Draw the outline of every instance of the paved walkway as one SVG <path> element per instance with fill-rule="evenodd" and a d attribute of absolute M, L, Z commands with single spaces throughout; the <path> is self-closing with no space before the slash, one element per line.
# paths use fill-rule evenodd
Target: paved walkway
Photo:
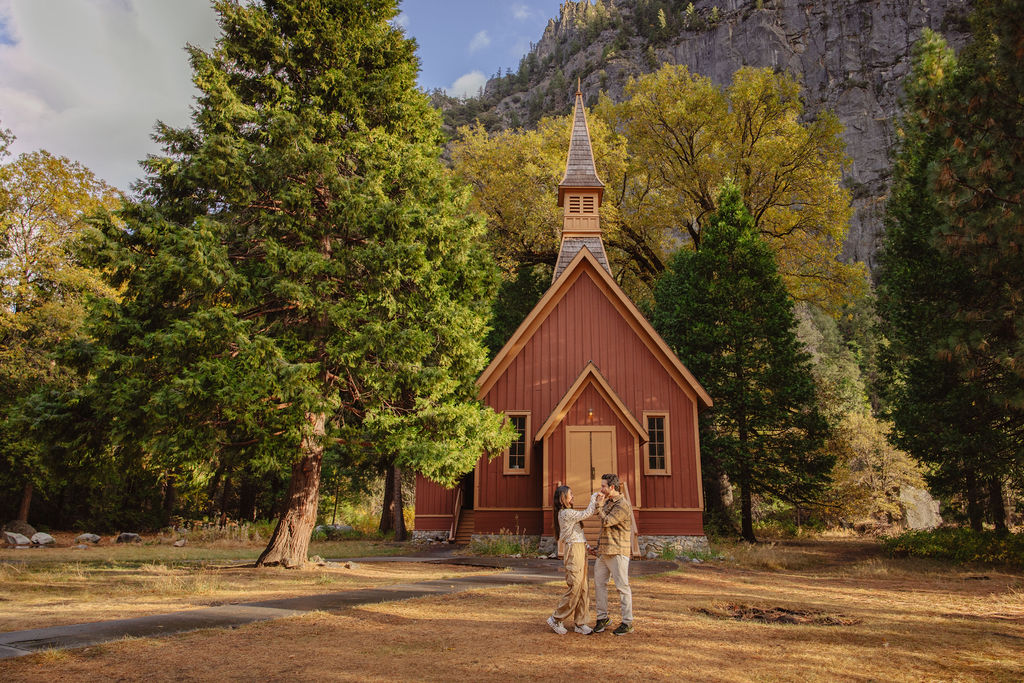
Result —
<path fill-rule="evenodd" d="M 207 628 L 232 627 L 294 615 L 316 610 L 335 611 L 355 606 L 517 584 L 539 584 L 561 578 L 561 561 L 545 559 L 441 556 L 434 554 L 417 556 L 351 558 L 355 563 L 407 561 L 503 568 L 510 568 L 507 572 L 401 584 L 384 587 L 346 591 L 256 602 L 234 604 L 141 617 L 0 633 L 0 659 L 22 656 L 43 650 L 84 647 L 129 637 L 153 637 Z M 630 575 L 658 573 L 674 569 L 675 563 L 659 561 L 631 562 Z"/>

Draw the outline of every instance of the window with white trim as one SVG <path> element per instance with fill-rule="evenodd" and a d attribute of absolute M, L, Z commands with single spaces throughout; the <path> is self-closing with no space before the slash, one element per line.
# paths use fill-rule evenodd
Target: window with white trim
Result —
<path fill-rule="evenodd" d="M 648 437 L 644 467 L 645 474 L 656 474 L 665 475 L 670 474 L 669 422 L 667 413 L 644 413 Z"/>
<path fill-rule="evenodd" d="M 516 437 L 505 453 L 504 474 L 529 474 L 530 457 L 530 413 L 506 413 L 507 418 L 516 432 Z"/>

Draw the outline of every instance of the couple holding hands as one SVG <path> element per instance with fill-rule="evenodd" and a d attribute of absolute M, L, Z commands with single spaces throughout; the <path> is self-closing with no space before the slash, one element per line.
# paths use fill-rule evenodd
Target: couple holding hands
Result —
<path fill-rule="evenodd" d="M 573 494 L 569 486 L 558 486 L 554 493 L 554 524 L 556 537 L 563 545 L 567 588 L 554 612 L 547 620 L 548 627 L 561 636 L 568 632 L 562 621 L 569 619 L 575 624 L 574 631 L 586 635 L 603 632 L 609 626 L 607 584 L 611 576 L 620 595 L 621 623 L 612 631 L 616 635 L 625 635 L 632 631 L 632 615 L 631 592 L 628 580 L 628 568 L 631 551 L 632 509 L 628 500 L 621 492 L 621 484 L 616 474 L 603 474 L 601 480 L 601 489 L 592 495 L 588 506 L 582 510 L 572 509 Z M 589 620 L 588 549 L 581 522 L 597 513 L 602 521 L 600 539 L 596 550 L 595 571 L 597 620 L 593 627 L 586 625 Z"/>

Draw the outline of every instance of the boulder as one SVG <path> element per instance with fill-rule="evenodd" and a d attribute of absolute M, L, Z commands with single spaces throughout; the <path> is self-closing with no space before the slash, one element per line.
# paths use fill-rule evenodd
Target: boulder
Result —
<path fill-rule="evenodd" d="M 3 531 L 9 531 L 29 538 L 36 533 L 36 529 L 24 521 L 18 520 L 13 520 L 4 525 Z"/>
<path fill-rule="evenodd" d="M 86 550 L 90 548 L 90 546 L 83 544 L 80 544 L 73 546 L 72 549 L 77 550 Z"/>
<path fill-rule="evenodd" d="M 175 547 L 184 547 L 186 544 L 186 538 L 182 538 L 177 540 L 172 544 Z"/>
<path fill-rule="evenodd" d="M 141 543 L 142 539 L 139 534 L 135 533 L 124 532 L 118 535 L 116 539 L 116 543 Z"/>
<path fill-rule="evenodd" d="M 9 531 L 3 531 L 3 537 L 6 544 L 9 547 L 27 546 L 31 545 L 31 540 L 23 534 Z"/>
<path fill-rule="evenodd" d="M 101 537 L 95 534 L 89 533 L 83 533 L 75 538 L 76 543 L 91 543 L 95 544 L 100 542 Z"/>
<path fill-rule="evenodd" d="M 900 490 L 900 501 L 904 510 L 902 522 L 907 529 L 914 530 L 928 530 L 935 529 L 943 523 L 939 511 L 939 501 L 932 497 L 928 491 L 912 486 L 903 486 Z"/>
<path fill-rule="evenodd" d="M 42 532 L 34 533 L 30 539 L 32 544 L 40 546 L 55 545 L 55 539 L 49 534 Z"/>

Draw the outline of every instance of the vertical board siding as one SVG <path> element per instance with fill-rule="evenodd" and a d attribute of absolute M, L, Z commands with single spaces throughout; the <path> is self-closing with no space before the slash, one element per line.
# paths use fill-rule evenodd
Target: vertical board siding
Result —
<path fill-rule="evenodd" d="M 634 437 L 592 387 L 588 388 L 566 418 L 567 424 L 585 424 L 586 408 L 594 407 L 594 424 L 617 425 L 616 446 L 621 476 L 634 492 L 639 477 L 642 508 L 697 508 L 700 504 L 693 429 L 693 399 L 681 389 L 585 269 L 483 398 L 496 411 L 530 411 L 532 429 L 537 431 L 588 363 L 592 361 L 638 421 L 646 409 L 669 412 L 672 476 L 649 477 L 635 471 Z M 476 507 L 529 507 L 549 504 L 550 491 L 541 492 L 543 479 L 542 448 L 534 448 L 529 476 L 503 474 L 500 459 L 483 463 L 478 474 L 481 495 Z M 564 479 L 564 425 L 553 432 L 548 440 L 551 486 Z M 641 458 L 646 456 L 645 446 L 640 447 Z"/>
<path fill-rule="evenodd" d="M 416 482 L 416 513 L 421 514 L 451 514 L 455 503 L 456 489 L 447 489 L 417 473 Z"/>
<path fill-rule="evenodd" d="M 643 509 L 637 511 L 637 523 L 639 535 L 690 535 L 697 536 L 704 535 L 701 511 L 664 511 Z"/>

